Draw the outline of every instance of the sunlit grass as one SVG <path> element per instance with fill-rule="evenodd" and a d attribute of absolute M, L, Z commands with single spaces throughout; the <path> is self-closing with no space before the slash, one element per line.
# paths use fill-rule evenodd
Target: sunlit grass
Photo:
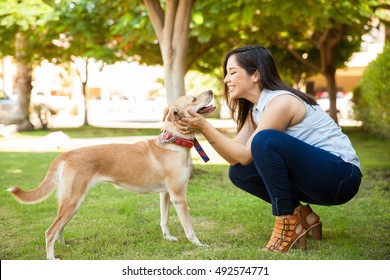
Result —
<path fill-rule="evenodd" d="M 195 164 L 194 177 L 190 180 L 187 196 L 194 228 L 200 241 L 209 245 L 209 249 L 199 248 L 191 244 L 186 238 L 179 220 L 173 207 L 171 207 L 170 231 L 179 238 L 179 242 L 170 242 L 163 239 L 159 223 L 159 194 L 143 195 L 124 191 L 113 187 L 107 183 L 101 183 L 91 189 L 80 209 L 65 229 L 64 236 L 69 246 L 55 245 L 56 256 L 65 259 L 178 259 L 182 260 L 195 259 L 239 259 L 243 260 L 256 259 L 308 259 L 312 260 L 331 259 L 390 259 L 390 211 L 389 193 L 390 189 L 390 143 L 373 137 L 359 130 L 347 131 L 360 157 L 364 175 L 360 191 L 353 200 L 344 205 L 328 207 L 322 206 L 313 206 L 323 222 L 323 241 L 308 240 L 308 249 L 304 251 L 295 249 L 286 255 L 265 252 L 258 250 L 266 244 L 270 236 L 274 222 L 269 205 L 235 188 L 227 177 L 228 165 Z M 59 153 L 34 153 L 0 152 L 0 259 L 46 259 L 44 233 L 54 219 L 57 209 L 56 195 L 52 195 L 48 200 L 36 205 L 22 205 L 16 202 L 6 190 L 9 186 L 18 185 L 30 189 L 34 188 L 43 178 L 49 165 Z M 103 137 L 107 131 L 96 134 Z"/>

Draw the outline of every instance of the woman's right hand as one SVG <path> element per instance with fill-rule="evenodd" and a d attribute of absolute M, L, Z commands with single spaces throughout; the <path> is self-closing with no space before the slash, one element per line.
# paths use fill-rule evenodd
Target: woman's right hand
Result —
<path fill-rule="evenodd" d="M 175 126 L 178 128 L 179 132 L 183 134 L 187 134 L 192 133 L 196 131 L 202 132 L 202 130 L 204 127 L 206 120 L 202 115 L 195 112 L 189 109 L 188 113 L 192 116 L 189 118 L 181 118 L 177 121 L 175 122 Z"/>

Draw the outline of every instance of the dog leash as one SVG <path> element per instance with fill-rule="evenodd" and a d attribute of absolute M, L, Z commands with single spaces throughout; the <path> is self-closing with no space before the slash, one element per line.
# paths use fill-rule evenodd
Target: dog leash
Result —
<path fill-rule="evenodd" d="M 193 141 L 194 145 L 194 146 L 196 150 L 201 157 L 204 161 L 204 162 L 208 162 L 209 160 L 209 158 L 206 153 L 203 149 L 200 144 L 196 138 L 195 136 Z"/>

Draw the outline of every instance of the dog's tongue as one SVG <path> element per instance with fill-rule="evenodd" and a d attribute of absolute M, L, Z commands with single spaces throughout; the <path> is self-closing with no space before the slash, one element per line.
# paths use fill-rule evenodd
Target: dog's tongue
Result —
<path fill-rule="evenodd" d="M 208 105 L 210 106 L 201 107 L 203 108 L 199 109 L 197 113 L 201 114 L 205 114 L 210 112 L 214 110 L 216 107 L 212 105 Z"/>

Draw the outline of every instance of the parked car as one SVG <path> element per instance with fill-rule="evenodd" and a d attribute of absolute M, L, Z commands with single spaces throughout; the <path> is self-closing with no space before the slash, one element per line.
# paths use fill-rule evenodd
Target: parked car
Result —
<path fill-rule="evenodd" d="M 5 124 L 5 125 L 14 123 L 18 122 L 21 118 L 20 112 L 19 112 L 16 99 L 9 95 L 5 92 L 2 90 L 0 90 L 0 124 Z"/>
<path fill-rule="evenodd" d="M 338 118 L 345 119 L 350 119 L 352 114 L 352 105 L 351 101 L 352 97 L 352 93 L 351 92 L 347 93 L 341 92 L 341 91 L 336 93 L 336 109 L 337 107 Z M 329 111 L 329 97 L 328 92 L 322 92 L 316 95 L 317 101 L 321 108 L 327 112 Z"/>

